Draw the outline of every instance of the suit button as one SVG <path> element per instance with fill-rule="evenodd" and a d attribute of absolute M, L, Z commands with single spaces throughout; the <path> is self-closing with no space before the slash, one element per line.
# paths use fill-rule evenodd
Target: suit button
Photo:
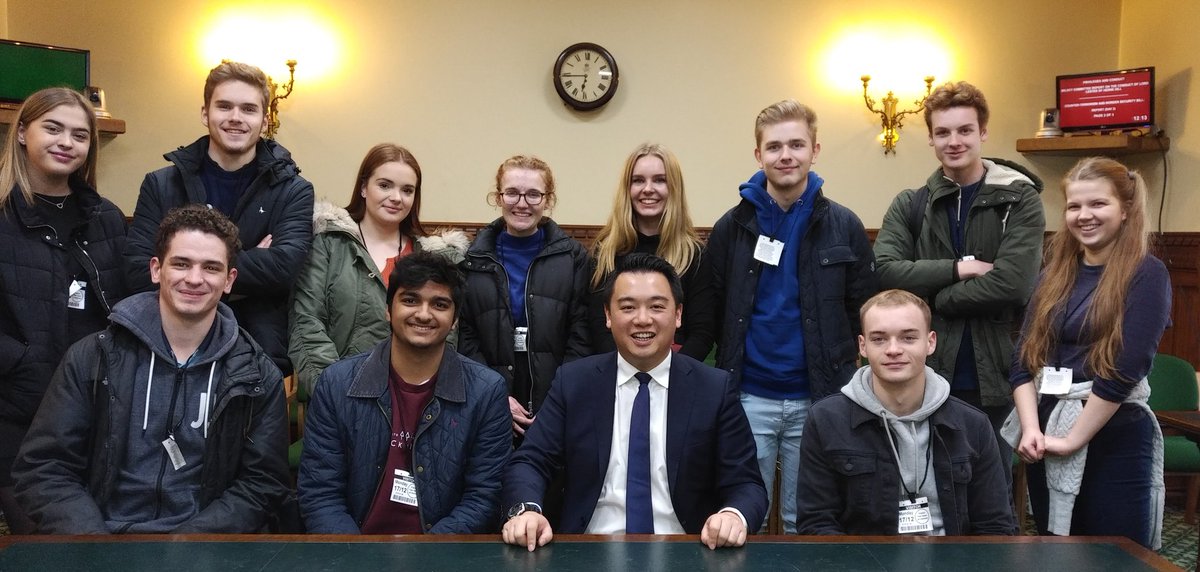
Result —
<path fill-rule="evenodd" d="M 432 419 L 432 415 L 430 414 L 426 414 L 424 419 L 428 421 Z"/>

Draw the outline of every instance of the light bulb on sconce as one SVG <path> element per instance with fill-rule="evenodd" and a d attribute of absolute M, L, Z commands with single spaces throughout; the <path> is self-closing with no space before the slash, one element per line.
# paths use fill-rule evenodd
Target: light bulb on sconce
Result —
<path fill-rule="evenodd" d="M 924 96 L 915 101 L 915 109 L 898 111 L 897 106 L 899 101 L 895 96 L 893 91 L 888 91 L 887 96 L 881 100 L 882 108 L 877 110 L 875 100 L 868 95 L 868 85 L 871 78 L 870 75 L 864 75 L 860 78 L 863 83 L 863 97 L 868 110 L 880 116 L 882 129 L 879 138 L 884 148 L 884 154 L 895 154 L 895 146 L 899 139 L 899 134 L 904 116 L 922 111 L 925 100 L 931 92 L 934 76 L 925 76 L 926 90 Z"/>
<path fill-rule="evenodd" d="M 289 72 L 289 79 L 287 83 L 283 84 L 276 83 L 274 79 L 268 76 L 268 82 L 271 93 L 271 97 L 268 108 L 267 117 L 267 129 L 265 134 L 265 138 L 270 139 L 274 138 L 280 126 L 280 121 L 278 115 L 278 106 L 280 101 L 289 97 L 293 91 L 294 83 L 294 73 L 297 60 L 287 60 L 286 62 Z"/>

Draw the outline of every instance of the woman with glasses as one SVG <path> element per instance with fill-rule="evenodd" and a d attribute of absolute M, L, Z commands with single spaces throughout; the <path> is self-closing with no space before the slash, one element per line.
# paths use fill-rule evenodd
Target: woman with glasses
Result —
<path fill-rule="evenodd" d="M 489 203 L 500 207 L 503 215 L 479 232 L 461 264 L 467 279 L 466 301 L 460 315 L 459 352 L 493 368 L 508 380 L 510 389 L 509 404 L 515 433 L 519 438 L 533 421 L 548 391 L 556 370 L 563 362 L 590 354 L 586 318 L 586 297 L 590 263 L 583 246 L 567 235 L 544 214 L 556 204 L 554 178 L 548 165 L 537 157 L 515 156 L 503 161 L 496 174 L 495 189 L 489 193 Z"/>
<path fill-rule="evenodd" d="M 10 468 L 54 371 L 70 344 L 107 326 L 110 308 L 125 294 L 121 258 L 127 230 L 123 213 L 94 189 L 99 144 L 93 107 L 80 93 L 64 88 L 49 88 L 30 95 L 21 106 L 0 153 L 0 505 L 12 534 L 32 534 L 35 525 L 14 501 Z"/>
<path fill-rule="evenodd" d="M 703 256 L 703 248 L 688 211 L 681 168 L 675 155 L 658 144 L 642 144 L 627 157 L 608 221 L 597 236 L 594 246 L 595 268 L 591 277 L 590 332 L 594 353 L 616 350 L 606 322 L 602 292 L 604 283 L 625 256 L 634 252 L 654 254 L 669 262 L 680 276 L 684 292 L 682 324 L 676 331 L 674 349 L 697 360 L 705 360 L 712 346 L 715 334 L 715 303 L 711 280 L 711 268 Z"/>

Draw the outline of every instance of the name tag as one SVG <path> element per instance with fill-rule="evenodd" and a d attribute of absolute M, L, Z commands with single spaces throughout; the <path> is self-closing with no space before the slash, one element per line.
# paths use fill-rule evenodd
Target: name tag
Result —
<path fill-rule="evenodd" d="M 527 347 L 528 327 L 515 327 L 513 335 L 514 347 L 514 351 L 521 352 L 527 351 Z"/>
<path fill-rule="evenodd" d="M 392 489 L 390 497 L 390 501 L 404 504 L 410 506 L 417 507 L 417 502 L 415 478 L 408 472 L 403 470 L 397 469 L 394 476 Z"/>
<path fill-rule="evenodd" d="M 162 441 L 162 443 L 175 470 L 177 471 L 186 465 L 186 462 L 180 449 L 172 434 Z"/>
<path fill-rule="evenodd" d="M 1041 371 L 1041 385 L 1038 393 L 1049 395 L 1064 395 L 1069 393 L 1073 378 L 1073 369 L 1067 368 L 1043 367 Z"/>
<path fill-rule="evenodd" d="M 778 266 L 784 247 L 784 243 L 764 235 L 759 235 L 753 257 L 757 260 L 773 266 Z"/>
<path fill-rule="evenodd" d="M 933 528 L 928 499 L 924 497 L 917 497 L 913 502 L 906 499 L 899 501 L 898 534 L 904 534 L 926 532 L 931 532 Z"/>
<path fill-rule="evenodd" d="M 86 299 L 86 283 L 79 280 L 73 280 L 69 287 L 67 304 L 69 309 L 85 309 Z"/>

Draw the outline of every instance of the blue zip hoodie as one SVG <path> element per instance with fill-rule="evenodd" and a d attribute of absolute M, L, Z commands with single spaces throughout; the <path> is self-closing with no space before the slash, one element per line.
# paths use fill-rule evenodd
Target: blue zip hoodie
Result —
<path fill-rule="evenodd" d="M 770 399 L 805 399 L 810 395 L 802 322 L 798 256 L 799 246 L 807 231 L 813 210 L 813 200 L 824 181 L 817 173 L 809 171 L 806 188 L 798 201 L 787 211 L 783 211 L 767 192 L 765 174 L 760 170 L 739 188 L 740 196 L 755 206 L 760 233 L 785 243 L 778 267 L 762 263 L 750 323 L 746 337 L 741 389 L 749 394 Z"/>

